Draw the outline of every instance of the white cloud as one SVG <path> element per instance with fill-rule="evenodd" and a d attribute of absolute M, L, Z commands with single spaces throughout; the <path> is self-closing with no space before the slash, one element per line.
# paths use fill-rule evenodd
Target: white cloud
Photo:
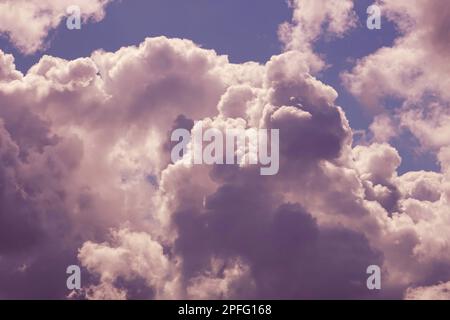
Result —
<path fill-rule="evenodd" d="M 314 52 L 313 45 L 321 36 L 328 35 L 339 37 L 343 36 L 348 30 L 356 26 L 356 15 L 353 9 L 353 0 L 289 0 L 289 4 L 294 10 L 292 22 L 281 25 L 279 31 L 280 38 L 284 43 L 287 50 L 295 50 L 303 53 L 309 68 L 314 72 L 321 69 L 325 66 L 325 62 Z"/>
<path fill-rule="evenodd" d="M 450 38 L 449 34 L 450 6 L 442 6 L 442 2 L 438 0 L 419 0 L 414 2 L 403 0 L 380 0 L 379 3 L 386 18 L 398 27 L 399 34 L 392 46 L 386 46 L 369 55 L 359 59 L 352 71 L 343 73 L 342 78 L 349 91 L 361 101 L 363 105 L 376 114 L 383 114 L 384 119 L 391 118 L 391 123 L 386 129 L 387 136 L 382 139 L 392 138 L 394 133 L 398 135 L 406 130 L 419 139 L 421 150 L 429 150 L 436 153 L 439 149 L 448 145 L 448 128 L 446 120 L 449 116 L 450 96 L 449 92 L 450 82 L 448 75 L 450 71 Z M 377 118 L 371 128 L 376 129 L 377 139 L 380 139 L 380 118 Z M 391 126 L 396 126 L 398 130 L 393 131 Z M 397 106 L 393 111 L 392 104 Z M 382 122 L 387 125 L 386 121 Z"/>
<path fill-rule="evenodd" d="M 446 283 L 442 283 L 437 285 L 426 287 L 408 288 L 405 299 L 410 300 L 450 300 L 450 282 Z"/>
<path fill-rule="evenodd" d="M 45 42 L 50 31 L 56 28 L 67 15 L 67 9 L 71 6 L 78 6 L 81 11 L 82 19 L 85 21 L 89 20 L 96 21 L 103 19 L 104 15 L 104 9 L 110 0 L 30 0 L 0 0 L 0 33 L 8 36 L 12 43 L 21 51 L 26 54 L 31 54 L 36 52 L 45 48 Z"/>
<path fill-rule="evenodd" d="M 450 177 L 448 148 L 439 147 L 442 173 L 416 172 L 398 175 L 401 158 L 396 149 L 386 143 L 375 143 L 352 148 L 352 131 L 342 108 L 336 105 L 337 92 L 313 76 L 308 53 L 292 50 L 273 57 L 264 66 L 256 63 L 233 64 L 213 51 L 202 49 L 190 41 L 160 37 L 145 40 L 140 46 L 125 47 L 116 52 L 94 52 L 92 56 L 71 61 L 45 55 L 25 76 L 16 71 L 12 57 L 0 51 L 0 180 L 8 182 L 0 186 L 0 280 L 4 283 L 0 296 L 17 296 L 39 283 L 30 280 L 22 287 L 8 270 L 15 270 L 26 262 L 28 278 L 40 278 L 44 269 L 51 282 L 60 283 L 53 269 L 40 267 L 52 260 L 53 268 L 62 268 L 77 255 L 82 266 L 99 280 L 86 283 L 83 293 L 93 299 L 131 298 L 139 294 L 152 298 L 254 297 L 259 298 L 372 297 L 365 286 L 365 271 L 368 265 L 379 264 L 383 267 L 383 296 L 403 297 L 406 289 L 428 282 L 448 281 L 450 274 L 436 274 L 435 266 L 448 266 Z M 280 128 L 280 173 L 270 178 L 259 176 L 259 169 L 252 166 L 211 166 L 169 162 L 169 139 L 172 128 L 201 120 L 211 128 Z M 298 23 L 330 20 L 326 30 L 339 35 L 350 27 L 342 18 L 351 14 L 349 2 L 344 2 L 335 16 L 328 14 L 313 17 L 299 12 Z M 320 32 L 312 28 L 306 41 L 314 41 Z M 392 135 L 382 136 L 373 125 L 376 140 L 387 140 Z M 60 293 L 49 284 L 49 295 Z M 43 288 L 28 291 L 43 294 Z"/>

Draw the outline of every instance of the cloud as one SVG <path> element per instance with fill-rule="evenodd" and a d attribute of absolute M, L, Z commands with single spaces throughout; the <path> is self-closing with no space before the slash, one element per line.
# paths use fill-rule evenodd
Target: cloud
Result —
<path fill-rule="evenodd" d="M 2 244 L 0 251 L 2 273 L 2 283 L 10 283 L 0 295 L 11 297 L 60 297 L 65 290 L 65 267 L 76 262 L 77 250 L 87 241 L 108 241 L 110 227 L 120 228 L 127 222 L 134 226 L 141 225 L 141 230 L 158 230 L 160 212 L 148 217 L 148 210 L 155 210 L 152 194 L 156 193 L 154 184 L 149 183 L 149 176 L 158 177 L 167 164 L 167 151 L 164 146 L 169 129 L 180 115 L 196 119 L 213 113 L 229 81 L 236 83 L 247 76 L 245 69 L 259 68 L 256 64 L 248 64 L 234 73 L 235 67 L 211 51 L 202 50 L 189 41 L 159 38 L 146 40 L 139 48 L 126 48 L 116 54 L 99 52 L 88 58 L 71 61 L 45 56 L 24 75 L 16 71 L 12 57 L 1 52 L 2 72 L 0 100 L 2 172 L 1 206 Z M 25 288 L 20 285 L 12 289 L 14 283 L 23 283 L 25 274 L 17 271 L 25 265 L 27 279 L 42 277 L 41 267 L 48 259 L 52 264 L 52 270 L 57 269 L 58 277 L 48 277 L 48 293 L 44 293 L 41 281 L 32 281 L 36 287 Z M 117 94 L 134 83 L 128 95 Z M 167 68 L 161 69 L 164 60 Z"/>
<path fill-rule="evenodd" d="M 435 0 L 429 1 L 419 0 L 413 4 L 409 1 L 402 1 L 380 0 L 379 4 L 386 19 L 390 20 L 398 29 L 398 35 L 392 46 L 385 46 L 373 53 L 358 60 L 352 71 L 342 73 L 343 82 L 350 92 L 361 101 L 362 105 L 378 115 L 391 118 L 391 125 L 398 128 L 395 133 L 390 128 L 386 131 L 389 135 L 385 139 L 400 135 L 406 131 L 418 139 L 420 145 L 420 149 L 437 153 L 439 149 L 448 145 L 448 127 L 445 122 L 449 115 L 450 96 L 448 89 L 450 85 L 448 74 L 450 62 L 449 29 L 450 8 L 442 6 L 442 2 Z M 381 118 L 377 118 L 371 128 L 376 129 Z"/>
<path fill-rule="evenodd" d="M 163 288 L 169 280 L 172 272 L 169 260 L 164 253 L 163 247 L 157 242 L 153 240 L 149 234 L 141 232 L 131 232 L 125 228 L 113 233 L 111 237 L 114 242 L 112 245 L 108 243 L 99 244 L 88 242 L 84 243 L 79 253 L 78 258 L 86 269 L 92 273 L 96 273 L 100 275 L 100 284 L 86 289 L 88 298 L 94 298 L 104 296 L 112 293 L 115 296 L 120 292 L 120 295 L 124 294 L 126 298 L 127 291 L 118 289 L 119 292 L 109 290 L 109 288 L 114 288 L 113 283 L 120 277 L 126 281 L 134 278 L 139 277 L 145 280 L 148 287 L 153 288 Z M 156 291 L 154 296 L 159 297 L 165 293 Z M 98 292 L 105 292 L 100 296 Z"/>
<path fill-rule="evenodd" d="M 72 264 L 77 257 L 88 275 L 83 292 L 86 298 L 147 298 L 204 297 L 199 293 L 203 287 L 214 297 L 318 298 L 371 296 L 365 287 L 365 268 L 372 264 L 381 264 L 389 275 L 387 295 L 400 295 L 406 287 L 434 273 L 420 273 L 437 261 L 443 264 L 441 245 L 429 236 L 429 229 L 442 225 L 443 216 L 427 214 L 430 200 L 437 200 L 442 191 L 430 192 L 425 179 L 402 180 L 396 173 L 400 160 L 396 150 L 385 144 L 352 148 L 351 131 L 342 109 L 335 105 L 336 92 L 309 74 L 303 66 L 301 53 L 287 52 L 273 58 L 264 66 L 253 64 L 233 65 L 227 60 L 186 40 L 155 38 L 146 40 L 138 47 L 123 48 L 115 53 L 97 52 L 90 57 L 69 61 L 46 56 L 25 75 L 20 75 L 0 84 L 1 114 L 4 124 L 2 135 L 3 175 L 8 181 L 4 194 L 2 223 L 10 232 L 3 233 L 2 265 L 6 268 L 26 266 L 27 277 L 41 277 L 39 266 L 52 257 L 63 279 L 64 265 Z M 279 175 L 261 178 L 255 166 L 194 166 L 181 162 L 169 164 L 167 143 L 169 130 L 178 124 L 192 129 L 192 120 L 202 120 L 205 126 L 224 129 L 232 127 L 281 129 Z M 64 293 L 64 281 L 57 277 L 48 297 Z M 401 270 L 415 255 L 423 260 L 423 266 Z M 5 69 L 14 74 L 13 60 L 8 58 Z M 446 204 L 444 197 L 433 205 L 443 211 Z M 299 69 L 288 68 L 288 61 L 296 60 Z M 16 281 L 23 273 L 7 274 Z M 420 217 L 426 218 L 420 225 L 413 222 Z M 19 249 L 30 258 L 15 255 Z M 9 295 L 20 296 L 19 288 Z M 52 244 L 63 235 L 65 241 Z M 401 272 L 407 279 L 396 279 Z M 232 94 L 243 98 L 232 100 Z M 400 244 L 392 248 L 392 240 Z"/>
<path fill-rule="evenodd" d="M 97 22 L 104 18 L 104 9 L 111 0 L 60 0 L 56 1 L 50 0 L 31 1 L 23 0 L 2 0 L 0 3 L 0 34 L 6 35 L 15 46 L 24 54 L 32 54 L 45 48 L 45 42 L 50 31 L 58 27 L 62 20 L 68 16 L 67 9 L 72 6 L 79 6 L 83 21 L 91 20 Z"/>
<path fill-rule="evenodd" d="M 357 19 L 353 8 L 354 4 L 352 0 L 289 0 L 289 4 L 293 9 L 293 17 L 291 22 L 287 22 L 281 25 L 279 29 L 279 34 L 280 38 L 285 45 L 286 50 L 295 50 L 303 54 L 308 65 L 312 72 L 318 71 L 325 66 L 325 62 L 314 52 L 313 45 L 319 38 L 326 36 L 342 37 L 347 31 L 356 26 Z"/>
<path fill-rule="evenodd" d="M 376 116 L 373 121 L 369 128 L 372 134 L 372 141 L 380 143 L 389 142 L 392 138 L 397 136 L 398 132 L 398 128 L 396 128 L 394 122 L 388 115 L 384 114 L 379 114 L 381 115 Z"/>
<path fill-rule="evenodd" d="M 443 283 L 434 286 L 426 287 L 411 288 L 407 290 L 406 297 L 407 300 L 449 300 L 450 298 L 449 291 L 450 293 L 450 283 Z"/>
<path fill-rule="evenodd" d="M 450 12 L 447 7 L 441 9 L 441 3 L 435 0 L 429 1 L 420 0 L 413 4 L 408 1 L 401 1 L 381 0 L 380 4 L 386 17 L 399 27 L 399 34 L 392 47 L 384 47 L 372 54 L 360 59 L 351 73 L 345 73 L 343 77 L 347 87 L 369 107 L 375 107 L 381 98 L 389 96 L 412 100 L 422 99 L 425 94 L 434 93 L 448 99 L 448 77 L 442 76 L 448 72 L 449 49 L 448 19 Z"/>
<path fill-rule="evenodd" d="M 12 56 L 0 52 L 0 283 L 0 297 L 117 299 L 148 298 L 160 299 L 185 298 L 401 298 L 415 294 L 414 288 L 435 286 L 450 279 L 448 251 L 450 186 L 449 149 L 438 139 L 438 157 L 442 172 L 397 172 L 402 159 L 398 151 L 386 142 L 392 135 L 377 133 L 386 119 L 380 117 L 378 125 L 373 125 L 374 143 L 353 147 L 353 133 L 343 109 L 337 103 L 338 92 L 315 77 L 309 54 L 295 47 L 271 58 L 266 64 L 249 63 L 235 64 L 211 50 L 202 49 L 191 41 L 160 37 L 145 39 L 140 45 L 125 47 L 115 52 L 96 51 L 91 56 L 70 61 L 46 55 L 24 75 L 16 70 Z M 195 132 L 202 125 L 207 128 L 280 129 L 280 172 L 273 176 L 260 176 L 258 166 L 244 164 L 228 165 L 193 165 L 183 160 L 170 164 L 170 131 L 179 126 Z M 311 11 L 298 11 L 298 25 L 323 21 L 326 32 L 340 35 L 351 26 L 341 18 L 352 14 L 350 2 L 340 3 L 334 16 L 332 7 L 327 7 L 327 14 L 311 18 Z M 83 268 L 83 291 L 69 292 L 65 286 L 66 266 L 79 263 Z M 366 289 L 366 268 L 374 263 L 382 268 L 382 292 L 376 293 Z M 305 41 L 314 41 L 322 31 L 312 28 Z M 314 4 L 299 0 L 296 5 Z"/>

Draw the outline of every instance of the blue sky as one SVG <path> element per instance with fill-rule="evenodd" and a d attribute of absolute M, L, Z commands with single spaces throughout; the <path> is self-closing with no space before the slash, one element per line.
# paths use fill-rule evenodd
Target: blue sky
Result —
<path fill-rule="evenodd" d="M 215 49 L 218 53 L 229 55 L 231 61 L 238 63 L 251 60 L 265 62 L 273 55 L 281 52 L 281 46 L 277 36 L 277 29 L 279 24 L 291 18 L 291 11 L 283 1 L 235 0 L 221 1 L 199 0 L 192 1 L 176 0 L 127 0 L 126 3 L 121 1 L 113 3 L 107 7 L 106 17 L 98 23 L 86 24 L 79 30 L 67 30 L 63 22 L 57 30 L 52 32 L 50 46 L 44 53 L 70 59 L 89 55 L 93 50 L 101 48 L 110 51 L 116 50 L 122 46 L 137 45 L 146 37 L 150 37 L 164 35 L 168 37 L 177 37 L 190 39 L 206 48 Z M 42 53 L 37 54 L 30 57 L 24 57 L 2 38 L 0 46 L 15 54 L 17 67 L 24 71 L 39 59 Z"/>
<path fill-rule="evenodd" d="M 67 30 L 64 22 L 48 36 L 48 50 L 26 57 L 17 50 L 4 38 L 0 39 L 0 47 L 5 51 L 14 54 L 17 68 L 24 72 L 45 54 L 70 59 L 87 56 L 93 51 L 100 48 L 109 51 L 114 51 L 123 46 L 137 45 L 146 37 L 161 36 L 185 38 L 190 39 L 205 48 L 216 50 L 220 54 L 225 54 L 229 56 L 230 61 L 238 63 L 249 61 L 264 63 L 273 55 L 279 54 L 282 50 L 282 45 L 277 36 L 277 30 L 280 23 L 291 20 L 292 12 L 286 1 L 278 0 L 261 1 L 257 0 L 232 0 L 222 1 L 200 0 L 187 1 L 183 0 L 129 0 L 114 2 L 106 8 L 106 16 L 102 21 L 83 25 L 82 30 Z M 358 130 L 367 129 L 371 122 L 372 117 L 341 84 L 340 73 L 345 70 L 350 70 L 356 59 L 363 57 L 384 46 L 392 44 L 397 34 L 393 25 L 384 19 L 382 30 L 369 30 L 365 27 L 366 9 L 373 1 L 369 0 L 356 1 L 355 8 L 359 18 L 359 26 L 342 39 L 322 39 L 316 45 L 316 50 L 325 56 L 330 67 L 319 76 L 320 80 L 334 87 L 339 93 L 338 104 L 343 107 L 353 129 Z M 401 152 L 403 160 L 400 172 L 423 169 L 428 170 L 438 170 L 434 157 L 427 155 L 416 155 L 414 138 L 407 136 L 398 141 L 393 141 L 393 145 Z"/>

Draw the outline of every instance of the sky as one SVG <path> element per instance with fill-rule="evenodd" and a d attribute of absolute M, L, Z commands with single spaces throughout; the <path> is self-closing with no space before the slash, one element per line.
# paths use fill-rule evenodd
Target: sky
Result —
<path fill-rule="evenodd" d="M 381 10 L 381 29 L 371 30 L 365 25 L 372 0 L 244 0 L 122 0 L 22 1 L 0 0 L 0 159 L 3 165 L 0 174 L 0 298 L 112 299 L 133 298 L 173 299 L 226 298 L 449 298 L 446 288 L 450 287 L 449 222 L 450 98 L 448 94 L 450 7 L 437 1 L 382 0 L 374 2 Z M 183 161 L 170 161 L 170 132 L 181 127 L 194 134 L 202 125 L 211 128 L 263 128 L 280 130 L 279 172 L 272 177 L 260 176 L 254 166 L 189 165 Z M 66 266 L 81 266 L 83 288 L 69 290 L 66 286 Z M 367 266 L 381 266 L 383 289 L 369 290 L 366 286 Z M 82 10 L 81 30 L 68 30 L 66 7 L 76 4 Z"/>
<path fill-rule="evenodd" d="M 178 0 L 162 1 L 128 0 L 125 5 L 122 0 L 114 2 L 106 8 L 106 15 L 104 19 L 94 24 L 87 24 L 80 30 L 68 30 L 63 22 L 58 27 L 50 31 L 45 49 L 32 54 L 25 55 L 12 46 L 4 36 L 0 41 L 0 45 L 6 52 L 14 54 L 18 70 L 25 72 L 45 54 L 52 55 L 67 59 L 74 59 L 90 55 L 94 51 L 99 49 L 114 51 L 124 46 L 137 45 L 146 37 L 164 36 L 189 39 L 204 48 L 215 50 L 219 54 L 228 55 L 231 62 L 238 63 L 253 61 L 264 63 L 268 61 L 272 55 L 279 54 L 283 49 L 277 34 L 278 26 L 282 23 L 290 20 L 291 12 L 287 1 L 267 1 L 263 3 L 253 0 L 243 2 L 238 0 L 213 2 L 208 0 L 188 2 Z M 360 104 L 342 85 L 340 73 L 351 68 L 352 64 L 349 60 L 361 58 L 386 45 L 392 44 L 397 33 L 393 23 L 385 19 L 382 30 L 369 30 L 365 27 L 366 9 L 372 4 L 372 0 L 360 0 L 355 3 L 355 12 L 360 19 L 359 26 L 353 30 L 344 38 L 321 39 L 316 45 L 317 51 L 326 56 L 330 66 L 319 78 L 339 90 L 338 104 L 344 107 L 353 128 L 364 130 L 371 124 L 373 114 L 362 111 Z M 400 168 L 401 173 L 411 170 L 437 170 L 438 166 L 435 156 L 427 153 L 418 153 L 414 139 L 410 139 L 407 147 L 395 141 L 394 145 L 406 154 Z"/>

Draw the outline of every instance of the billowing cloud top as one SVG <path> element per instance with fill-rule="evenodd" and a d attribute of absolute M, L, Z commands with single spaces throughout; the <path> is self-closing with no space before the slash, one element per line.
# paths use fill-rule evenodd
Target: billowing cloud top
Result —
<path fill-rule="evenodd" d="M 144 39 L 139 46 L 124 47 L 115 52 L 95 51 L 91 56 L 70 61 L 46 55 L 25 74 L 17 71 L 13 56 L 0 50 L 0 298 L 65 298 L 115 299 L 152 298 L 156 299 L 299 298 L 448 298 L 450 275 L 450 150 L 448 114 L 448 33 L 444 32 L 450 11 L 437 9 L 438 1 L 380 1 L 381 7 L 401 29 L 392 47 L 385 47 L 356 62 L 354 69 L 341 74 L 347 88 L 368 107 L 376 107 L 376 117 L 369 129 L 373 136 L 357 144 L 343 108 L 337 105 L 338 91 L 316 78 L 326 65 L 324 58 L 314 51 L 314 45 L 324 34 L 342 37 L 358 24 L 352 1 L 292 0 L 294 16 L 292 22 L 281 26 L 279 32 L 286 49 L 263 64 L 252 62 L 234 64 L 214 51 L 204 49 L 189 40 L 160 37 Z M 193 165 L 184 161 L 170 162 L 170 134 L 174 128 L 185 128 L 194 133 L 201 128 L 280 129 L 280 171 L 274 176 L 260 176 L 258 167 L 247 165 Z M 0 1 L 0 29 L 26 54 L 40 49 L 49 30 L 59 24 L 64 14 L 66 1 Z M 440 172 L 418 171 L 399 174 L 402 155 L 388 142 L 408 129 L 417 137 L 421 148 L 435 153 L 440 165 Z M 66 267 L 72 264 L 83 266 L 83 289 L 70 292 L 66 286 Z M 366 268 L 373 264 L 382 267 L 382 291 L 368 291 Z M 101 19 L 106 1 L 71 1 L 83 7 L 87 18 Z M 382 108 L 382 99 L 391 95 L 402 101 L 397 109 Z"/>

